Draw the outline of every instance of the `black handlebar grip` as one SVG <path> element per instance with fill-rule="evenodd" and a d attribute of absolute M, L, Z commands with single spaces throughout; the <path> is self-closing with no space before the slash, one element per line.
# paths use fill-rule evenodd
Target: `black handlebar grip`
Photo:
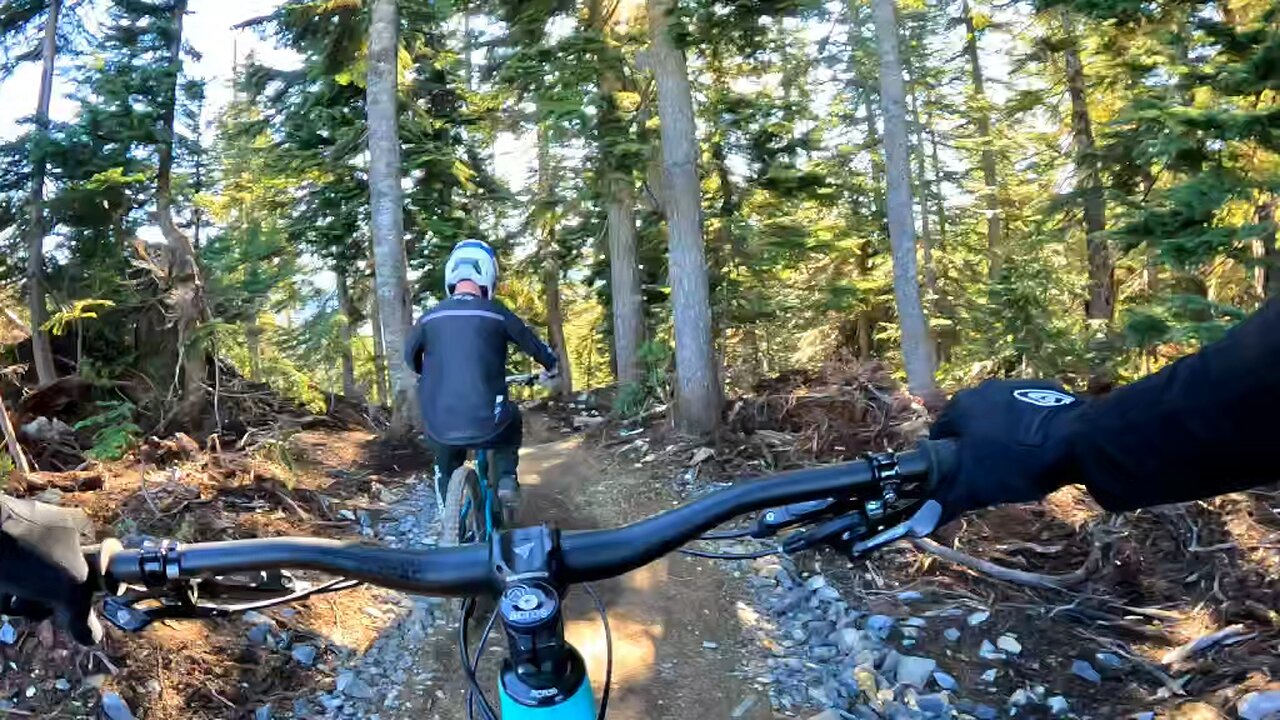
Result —
<path fill-rule="evenodd" d="M 959 470 L 959 441 L 952 439 L 939 439 L 935 440 L 924 440 L 919 443 L 919 448 L 927 458 L 929 467 L 928 478 L 928 490 L 931 494 L 945 481 L 953 479 Z"/>

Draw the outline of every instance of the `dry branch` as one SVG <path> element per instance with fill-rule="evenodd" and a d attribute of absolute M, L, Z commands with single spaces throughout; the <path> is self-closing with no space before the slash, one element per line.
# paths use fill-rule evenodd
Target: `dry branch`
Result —
<path fill-rule="evenodd" d="M 102 469 L 95 469 L 60 472 L 38 471 L 27 473 L 9 490 L 19 495 L 53 489 L 65 492 L 78 492 L 103 489 L 106 474 Z"/>
<path fill-rule="evenodd" d="M 3 433 L 9 452 L 13 459 L 15 467 L 19 473 L 24 474 L 31 472 L 25 457 L 19 445 L 17 436 L 2 398 L 0 398 L 0 429 Z"/>
<path fill-rule="evenodd" d="M 1063 575 L 1051 575 L 1027 572 L 1005 567 L 944 546 L 925 538 L 912 538 L 911 542 L 917 549 L 927 552 L 978 573 L 1003 581 L 1025 586 L 1056 590 L 1063 590 L 1078 585 L 1088 579 L 1098 561 L 1097 553 L 1092 554 L 1081 568 L 1071 573 Z"/>

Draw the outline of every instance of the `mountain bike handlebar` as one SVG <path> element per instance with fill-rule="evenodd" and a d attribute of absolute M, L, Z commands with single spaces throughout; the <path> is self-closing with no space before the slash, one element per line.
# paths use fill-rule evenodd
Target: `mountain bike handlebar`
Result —
<path fill-rule="evenodd" d="M 440 596 L 476 596 L 499 588 L 492 548 L 483 544 L 419 550 L 394 549 L 332 540 L 287 537 L 186 544 L 166 541 L 152 548 L 117 550 L 108 557 L 107 578 L 116 582 L 158 584 L 210 574 L 276 569 L 304 569 L 321 571 L 413 593 Z M 779 505 L 828 498 L 851 499 L 886 480 L 870 458 L 841 464 L 786 472 L 728 487 L 649 518 L 619 528 L 564 533 L 560 539 L 560 557 L 555 579 L 567 585 L 614 577 L 646 565 L 717 526 L 740 515 Z M 919 484 L 926 493 L 955 469 L 957 450 L 955 441 L 925 441 L 918 450 L 896 454 L 892 480 Z"/>

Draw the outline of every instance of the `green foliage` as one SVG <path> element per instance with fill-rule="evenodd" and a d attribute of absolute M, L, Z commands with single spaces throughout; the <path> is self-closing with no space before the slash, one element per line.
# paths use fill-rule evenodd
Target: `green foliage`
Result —
<path fill-rule="evenodd" d="M 84 299 L 74 301 L 69 305 L 62 307 L 55 313 L 42 325 L 42 329 L 55 335 L 63 335 L 71 325 L 87 319 L 98 319 L 98 309 L 112 307 L 116 304 L 112 300 L 98 299 Z"/>
<path fill-rule="evenodd" d="M 612 411 L 615 416 L 622 418 L 634 418 L 658 404 L 668 403 L 671 396 L 670 373 L 674 349 L 666 343 L 649 341 L 641 345 L 638 353 L 642 363 L 644 380 L 640 383 L 627 384 L 619 387 Z"/>
<path fill-rule="evenodd" d="M 96 403 L 101 412 L 79 421 L 73 426 L 74 430 L 93 431 L 92 438 L 93 445 L 86 454 L 91 459 L 106 461 L 119 460 L 134 447 L 142 432 L 141 428 L 133 421 L 137 409 L 131 402 L 121 400 Z"/>
<path fill-rule="evenodd" d="M 956 385 L 989 376 L 1039 374 L 1076 382 L 1100 366 L 1129 377 L 1214 338 L 1265 297 L 1280 180 L 1277 12 L 1269 3 L 1145 3 L 1132 0 L 1050 0 L 1034 3 L 899 2 L 915 207 L 928 309 L 946 381 Z M 178 351 L 159 306 L 167 289 L 140 266 L 138 237 L 151 237 L 165 116 L 175 115 L 173 209 L 180 228 L 197 241 L 209 314 L 197 339 L 290 398 L 320 409 L 325 393 L 343 389 L 342 364 L 350 356 L 357 387 L 374 388 L 365 113 L 367 2 L 284 2 L 255 28 L 300 59 L 296 67 L 271 67 L 252 57 L 239 67 L 232 101 L 210 122 L 205 78 L 180 76 L 172 98 L 173 3 L 159 0 L 113 0 L 104 4 L 72 3 L 59 29 L 59 77 L 76 108 L 68 120 L 0 144 L 0 285 L 17 298 L 25 268 L 24 229 L 33 155 L 47 160 L 49 235 L 58 239 L 44 263 L 55 312 L 45 327 L 59 335 L 71 329 L 82 348 L 79 375 L 101 381 L 172 372 Z M 630 417 L 670 398 L 670 300 L 656 95 L 644 52 L 648 39 L 640 3 L 481 0 L 474 2 L 400 3 L 400 128 L 404 170 L 406 247 L 416 308 L 438 298 L 444 256 L 463 237 L 489 238 L 502 252 L 503 299 L 538 328 L 549 327 L 547 267 L 557 268 L 570 363 L 580 386 L 612 382 L 608 218 L 614 199 L 632 198 L 646 331 L 644 382 L 620 389 L 616 412 Z M 839 358 L 898 360 L 900 353 L 888 239 L 877 48 L 868 0 L 846 2 L 680 2 L 673 30 L 689 58 L 699 133 L 699 175 L 716 348 L 732 390 L 749 390 L 762 377 Z M 1066 47 L 1079 48 L 1106 215 L 1105 238 L 1116 261 L 1116 323 L 1084 322 L 1088 269 L 1064 58 Z M 34 56 L 47 4 L 25 0 L 0 9 L 1 74 Z M 996 199 L 1003 271 L 989 274 L 987 195 Z M 129 430 L 120 417 L 93 427 L 107 453 L 126 447 Z M 967 49 L 966 8 L 987 88 L 978 93 Z M 77 12 L 95 6 L 93 54 Z M 153 267 L 168 270 L 167 250 L 142 246 Z M 331 273 L 348 289 L 341 308 Z M 987 188 L 986 161 L 994 163 L 995 188 Z"/>

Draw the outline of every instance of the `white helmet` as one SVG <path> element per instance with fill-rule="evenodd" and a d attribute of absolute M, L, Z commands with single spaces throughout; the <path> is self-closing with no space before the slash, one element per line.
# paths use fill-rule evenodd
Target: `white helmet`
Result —
<path fill-rule="evenodd" d="M 452 296 L 458 283 L 465 280 L 475 281 L 483 290 L 486 297 L 493 298 L 498 281 L 499 270 L 495 252 L 485 241 L 470 239 L 460 242 L 453 248 L 447 262 L 445 270 L 445 284 L 447 295 Z"/>

